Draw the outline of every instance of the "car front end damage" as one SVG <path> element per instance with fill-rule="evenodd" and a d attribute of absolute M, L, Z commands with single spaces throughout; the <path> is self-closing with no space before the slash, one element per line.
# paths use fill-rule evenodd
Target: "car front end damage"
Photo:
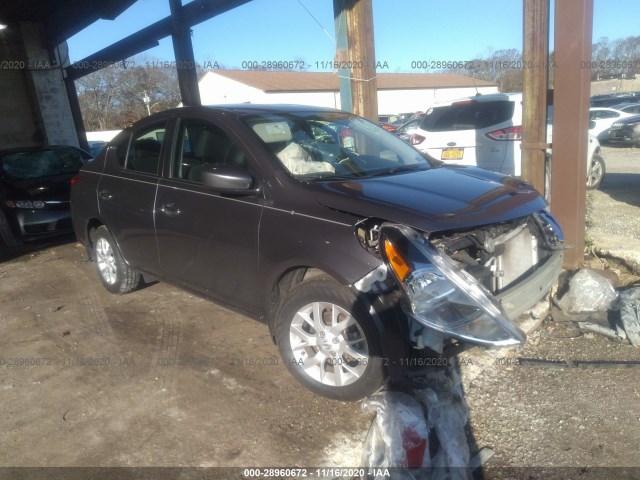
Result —
<path fill-rule="evenodd" d="M 352 286 L 361 294 L 382 296 L 393 295 L 407 320 L 407 333 L 414 351 L 422 351 L 427 348 L 441 354 L 447 345 L 462 342 L 490 348 L 505 348 L 523 344 L 527 337 L 518 327 L 515 321 L 519 315 L 530 309 L 548 293 L 562 269 L 563 233 L 553 218 L 544 210 L 522 218 L 469 229 L 428 233 L 405 225 L 367 218 L 356 225 L 356 234 L 362 246 L 383 261 L 379 266 Z"/>

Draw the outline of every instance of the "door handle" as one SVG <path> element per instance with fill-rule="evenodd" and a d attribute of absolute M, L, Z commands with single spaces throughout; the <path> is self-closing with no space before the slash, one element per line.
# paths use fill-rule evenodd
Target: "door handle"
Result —
<path fill-rule="evenodd" d="M 174 216 L 178 215 L 182 212 L 181 211 L 175 204 L 171 203 L 172 204 L 166 204 L 161 207 L 161 212 L 169 216 Z"/>
<path fill-rule="evenodd" d="M 103 200 L 110 200 L 114 197 L 113 196 L 108 190 L 101 190 L 98 194 L 99 198 Z"/>

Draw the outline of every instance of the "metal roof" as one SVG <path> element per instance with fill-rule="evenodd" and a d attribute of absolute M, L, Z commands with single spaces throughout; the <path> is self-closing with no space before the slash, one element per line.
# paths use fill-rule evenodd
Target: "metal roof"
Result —
<path fill-rule="evenodd" d="M 10 24 L 15 22 L 30 21 L 42 23 L 46 40 L 49 46 L 57 45 L 85 28 L 99 19 L 113 20 L 133 4 L 136 0 L 9 0 L 0 2 L 0 23 Z"/>

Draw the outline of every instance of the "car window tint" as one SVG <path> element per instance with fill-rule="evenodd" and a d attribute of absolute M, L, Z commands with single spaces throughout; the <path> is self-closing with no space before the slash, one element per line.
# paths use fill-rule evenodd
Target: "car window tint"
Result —
<path fill-rule="evenodd" d="M 511 101 L 490 101 L 484 102 L 470 101 L 462 103 L 441 107 L 433 108 L 426 114 L 421 124 L 421 128 L 427 131 L 469 130 L 486 128 L 490 126 L 508 121 L 512 118 L 515 106 L 515 103 Z"/>
<path fill-rule="evenodd" d="M 181 123 L 172 166 L 172 177 L 201 183 L 201 171 L 208 166 L 220 166 L 224 165 L 247 168 L 247 159 L 241 148 L 234 144 L 227 134 L 213 124 L 199 120 L 186 120 Z"/>
<path fill-rule="evenodd" d="M 126 158 L 124 164 L 124 169 L 145 173 L 157 175 L 160 163 L 160 156 L 166 130 L 165 121 L 162 124 L 149 127 L 144 130 L 133 135 L 128 148 Z"/>

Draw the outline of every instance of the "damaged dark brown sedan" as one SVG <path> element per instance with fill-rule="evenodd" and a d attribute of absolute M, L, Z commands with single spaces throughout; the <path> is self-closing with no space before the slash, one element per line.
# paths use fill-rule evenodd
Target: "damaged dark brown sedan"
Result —
<path fill-rule="evenodd" d="M 239 106 L 181 108 L 150 116 L 119 134 L 92 163 L 82 169 L 71 190 L 74 229 L 95 262 L 100 280 L 109 291 L 122 295 L 137 287 L 142 279 L 159 278 L 203 294 L 254 317 L 265 320 L 286 364 L 296 379 L 315 392 L 335 399 L 356 400 L 376 391 L 386 380 L 403 376 L 412 359 L 433 354 L 452 342 L 469 342 L 488 347 L 520 345 L 526 337 L 511 321 L 546 295 L 562 266 L 562 234 L 543 200 L 531 186 L 516 179 L 472 167 L 442 166 L 368 120 L 340 111 L 313 107 L 243 105 Z"/>

